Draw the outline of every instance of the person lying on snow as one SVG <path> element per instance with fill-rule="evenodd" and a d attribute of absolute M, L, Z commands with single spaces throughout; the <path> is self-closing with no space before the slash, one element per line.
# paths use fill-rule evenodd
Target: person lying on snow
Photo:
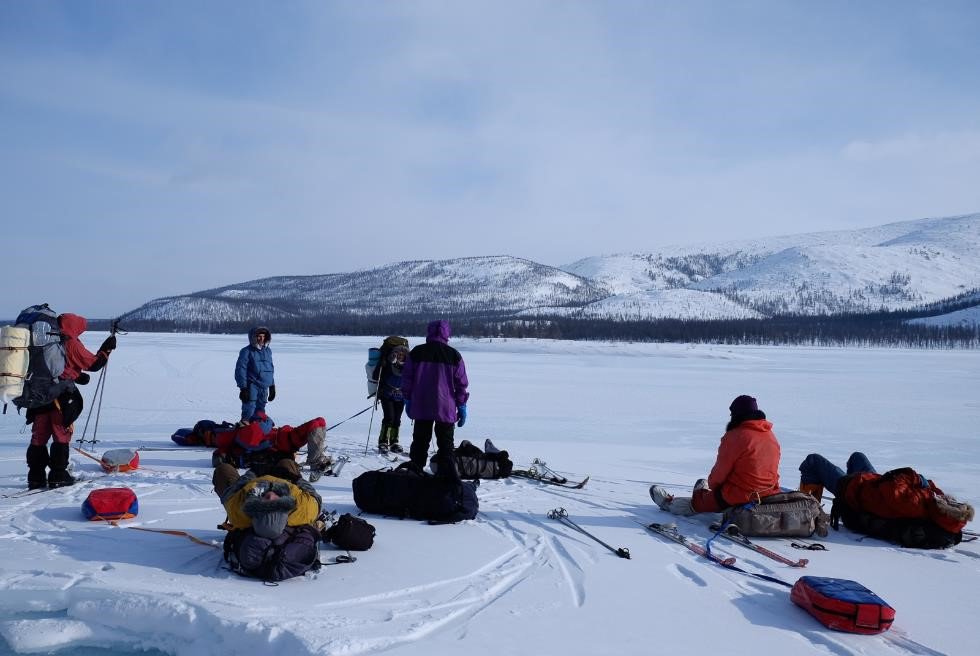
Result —
<path fill-rule="evenodd" d="M 864 453 L 854 452 L 848 460 L 846 473 L 820 454 L 809 454 L 798 467 L 801 473 L 800 490 L 811 494 L 820 499 L 825 488 L 835 495 L 831 513 L 831 525 L 837 530 L 842 519 L 847 529 L 908 547 L 928 549 L 949 547 L 960 543 L 964 526 L 975 518 L 974 507 L 947 495 L 930 480 L 908 467 L 878 474 Z"/>
<path fill-rule="evenodd" d="M 756 398 L 741 394 L 729 406 L 730 418 L 720 444 L 716 461 L 707 479 L 700 479 L 695 483 L 693 497 L 676 497 L 659 485 L 650 486 L 650 496 L 662 510 L 683 516 L 709 512 L 721 512 L 730 507 L 754 501 L 780 492 L 778 469 L 780 461 L 780 446 L 772 430 L 773 425 L 758 407 Z"/>
<path fill-rule="evenodd" d="M 296 461 L 285 459 L 263 476 L 251 470 L 241 476 L 235 467 L 226 463 L 220 463 L 213 473 L 213 485 L 227 513 L 226 526 L 230 527 L 224 543 L 225 558 L 234 572 L 268 581 L 276 581 L 300 575 L 319 566 L 318 542 L 321 538 L 318 522 L 323 501 L 311 484 L 302 479 Z"/>
<path fill-rule="evenodd" d="M 294 460 L 297 452 L 303 447 L 307 447 L 307 464 L 312 471 L 324 471 L 331 463 L 331 458 L 325 453 L 325 442 L 326 420 L 320 416 L 295 427 L 287 425 L 276 427 L 272 419 L 262 411 L 257 411 L 245 425 L 214 429 L 211 442 L 216 448 L 211 462 L 215 466 L 223 462 L 239 467 L 257 468 L 273 466 L 283 459 Z"/>

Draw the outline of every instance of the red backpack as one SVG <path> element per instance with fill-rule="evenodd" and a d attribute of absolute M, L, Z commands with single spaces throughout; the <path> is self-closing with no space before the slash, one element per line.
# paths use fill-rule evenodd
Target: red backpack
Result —
<path fill-rule="evenodd" d="M 946 496 L 933 482 L 911 468 L 900 468 L 881 475 L 874 473 L 862 473 L 845 478 L 840 485 L 838 497 L 853 511 L 867 513 L 882 519 L 928 520 L 949 533 L 960 533 L 972 516 L 972 508 Z"/>

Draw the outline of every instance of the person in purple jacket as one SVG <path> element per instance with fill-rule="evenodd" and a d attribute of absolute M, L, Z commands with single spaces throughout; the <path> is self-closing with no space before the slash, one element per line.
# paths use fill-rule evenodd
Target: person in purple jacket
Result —
<path fill-rule="evenodd" d="M 410 449 L 410 458 L 413 465 L 420 471 L 424 468 L 434 427 L 437 446 L 437 474 L 459 479 L 454 457 L 454 425 L 462 427 L 467 419 L 468 381 L 463 358 L 457 350 L 449 346 L 450 326 L 444 319 L 428 323 L 426 342 L 415 347 L 410 352 L 402 372 L 402 392 L 408 417 L 414 421 L 413 437 Z"/>

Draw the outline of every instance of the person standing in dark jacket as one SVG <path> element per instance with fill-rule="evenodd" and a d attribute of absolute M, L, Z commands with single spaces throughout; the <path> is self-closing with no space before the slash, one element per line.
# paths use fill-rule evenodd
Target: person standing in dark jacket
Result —
<path fill-rule="evenodd" d="M 257 412 L 264 412 L 267 402 L 274 401 L 276 394 L 273 358 L 270 346 L 271 332 L 266 327 L 253 327 L 249 333 L 249 345 L 241 349 L 235 368 L 235 381 L 240 391 L 239 396 L 242 403 L 241 421 L 248 423 Z"/>
<path fill-rule="evenodd" d="M 436 437 L 437 447 L 436 461 L 438 474 L 458 479 L 453 455 L 454 447 L 454 425 L 462 427 L 467 419 L 468 380 L 463 359 L 459 352 L 448 345 L 450 326 L 447 321 L 438 320 L 428 323 L 426 343 L 413 347 L 405 363 L 402 374 L 402 391 L 408 417 L 414 421 L 413 437 L 410 452 L 411 463 L 420 471 L 424 468 L 433 431 Z"/>
<path fill-rule="evenodd" d="M 379 452 L 391 451 L 402 454 L 403 450 L 399 443 L 400 420 L 404 409 L 404 399 L 401 388 L 404 365 L 409 353 L 407 340 L 393 335 L 387 339 L 381 350 L 381 358 L 375 370 L 375 378 L 378 382 L 377 397 L 382 408 L 383 416 L 378 443 Z M 388 340 L 403 339 L 406 345 L 388 346 Z"/>

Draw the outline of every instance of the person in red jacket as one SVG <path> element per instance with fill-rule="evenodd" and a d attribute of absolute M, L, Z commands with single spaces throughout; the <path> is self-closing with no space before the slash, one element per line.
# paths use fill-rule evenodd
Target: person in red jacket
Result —
<path fill-rule="evenodd" d="M 60 396 L 51 403 L 40 407 L 27 409 L 27 423 L 32 424 L 32 437 L 27 451 L 28 477 L 28 487 L 32 489 L 72 485 L 75 481 L 67 470 L 69 459 L 69 447 L 73 430 L 73 424 L 81 412 L 81 396 L 75 385 L 89 382 L 88 372 L 98 371 L 104 367 L 111 353 L 116 347 L 116 338 L 111 334 L 103 343 L 96 354 L 91 353 L 78 338 L 87 328 L 87 320 L 79 315 L 67 313 L 59 316 L 58 320 L 65 356 L 65 366 L 60 378 L 68 384 Z M 54 440 L 48 453 L 47 443 L 53 436 Z"/>
<path fill-rule="evenodd" d="M 729 507 L 747 503 L 780 492 L 779 480 L 780 446 L 772 430 L 773 425 L 758 407 L 756 399 L 746 395 L 736 397 L 729 408 L 731 417 L 719 447 L 716 461 L 707 479 L 700 479 L 695 483 L 693 497 L 676 497 L 661 486 L 653 485 L 650 489 L 651 498 L 663 510 L 679 515 L 689 515 L 706 512 L 721 512 Z"/>

